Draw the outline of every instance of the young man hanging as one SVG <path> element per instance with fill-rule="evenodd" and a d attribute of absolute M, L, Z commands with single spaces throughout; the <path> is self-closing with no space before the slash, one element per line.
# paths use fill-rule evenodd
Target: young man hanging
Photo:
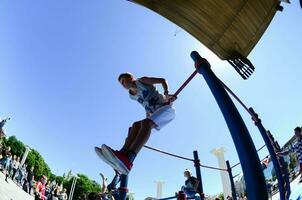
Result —
<path fill-rule="evenodd" d="M 100 147 L 95 147 L 95 150 L 99 157 L 121 174 L 127 175 L 131 169 L 135 158 L 148 140 L 151 134 L 152 129 L 160 130 L 164 126 L 170 122 L 175 118 L 175 110 L 172 105 L 172 102 L 175 101 L 176 97 L 169 94 L 167 81 L 163 78 L 148 77 L 144 77 L 136 79 L 131 73 L 122 73 L 118 78 L 118 80 L 123 87 L 129 91 L 130 98 L 140 103 L 144 108 L 146 112 L 146 117 L 142 120 L 134 122 L 129 129 L 128 135 L 122 148 L 118 151 L 112 149 L 108 146 L 104 144 Z M 162 94 L 156 89 L 155 84 L 161 84 L 165 93 Z"/>

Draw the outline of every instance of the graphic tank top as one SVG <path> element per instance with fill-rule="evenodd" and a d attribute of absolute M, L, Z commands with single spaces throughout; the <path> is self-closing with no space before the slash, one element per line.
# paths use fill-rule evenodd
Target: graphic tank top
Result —
<path fill-rule="evenodd" d="M 131 99 L 138 101 L 145 109 L 148 112 L 152 113 L 156 110 L 161 107 L 166 103 L 164 95 L 160 94 L 154 85 L 148 84 L 146 84 L 142 83 L 138 78 L 135 83 L 137 87 L 137 93 L 134 95 L 133 96 L 130 92 L 129 94 Z"/>

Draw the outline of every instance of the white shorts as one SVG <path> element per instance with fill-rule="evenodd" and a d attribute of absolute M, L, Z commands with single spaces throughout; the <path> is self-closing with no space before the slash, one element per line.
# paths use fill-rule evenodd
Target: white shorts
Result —
<path fill-rule="evenodd" d="M 175 117 L 175 109 L 171 106 L 173 105 L 166 105 L 162 107 L 161 107 L 158 109 L 149 117 L 148 118 L 152 120 L 156 125 L 155 129 L 158 130 L 159 130 L 164 126 L 174 119 Z"/>

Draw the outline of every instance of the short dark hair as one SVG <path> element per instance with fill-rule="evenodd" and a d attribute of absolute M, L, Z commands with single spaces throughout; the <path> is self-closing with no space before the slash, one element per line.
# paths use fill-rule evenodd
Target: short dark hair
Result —
<path fill-rule="evenodd" d="M 121 78 L 124 77 L 128 78 L 132 78 L 134 76 L 132 74 L 127 72 L 128 73 L 123 73 L 119 75 L 118 80 L 119 82 Z"/>
<path fill-rule="evenodd" d="M 297 127 L 293 130 L 296 131 L 301 132 L 301 127 Z"/>

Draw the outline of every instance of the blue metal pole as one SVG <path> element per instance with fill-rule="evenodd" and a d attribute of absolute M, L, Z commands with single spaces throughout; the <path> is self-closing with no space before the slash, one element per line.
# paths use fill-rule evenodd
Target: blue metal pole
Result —
<path fill-rule="evenodd" d="M 202 180 L 200 166 L 200 162 L 198 154 L 199 153 L 195 150 L 194 152 L 193 150 L 194 160 L 194 164 L 196 172 L 196 178 L 197 178 L 199 182 L 198 189 L 200 196 L 201 200 L 204 200 L 204 196 L 203 189 Z"/>
<path fill-rule="evenodd" d="M 267 200 L 268 196 L 264 177 L 260 163 L 260 161 L 251 137 L 237 109 L 225 90 L 219 80 L 215 75 L 210 68 L 210 64 L 204 59 L 194 50 L 191 54 L 192 59 L 195 61 L 195 66 L 200 74 L 202 74 L 218 104 L 230 131 L 235 146 L 238 154 L 244 176 L 249 200 Z"/>
<path fill-rule="evenodd" d="M 117 200 L 126 200 L 126 198 L 128 190 L 127 186 L 128 184 L 128 176 L 126 175 L 121 175 L 121 180 L 119 190 L 119 199 Z"/>
<path fill-rule="evenodd" d="M 279 159 L 280 163 L 280 165 L 283 176 L 285 184 L 285 190 L 286 200 L 288 200 L 290 197 L 291 191 L 289 177 L 289 173 L 287 164 L 284 159 L 285 158 L 280 157 Z"/>
<path fill-rule="evenodd" d="M 235 200 L 237 199 L 236 194 L 235 186 L 233 177 L 232 172 L 232 167 L 231 169 L 230 164 L 228 160 L 227 159 L 226 164 L 228 172 L 231 185 L 232 193 L 232 198 Z"/>
<path fill-rule="evenodd" d="M 282 175 L 285 184 L 284 188 L 285 188 L 286 199 L 288 200 L 290 197 L 291 191 L 289 177 L 289 171 L 287 165 L 287 163 L 285 162 L 283 157 L 281 157 L 277 156 L 279 163 L 281 171 L 283 176 Z M 277 152 L 281 151 L 280 145 L 278 143 L 274 138 L 272 134 L 271 134 L 269 130 L 267 132 L 268 137 L 270 138 L 271 142 L 272 143 L 275 150 L 275 152 Z"/>
<path fill-rule="evenodd" d="M 282 171 L 280 167 L 276 153 L 273 146 L 272 142 L 267 134 L 267 132 L 261 122 L 261 119 L 259 119 L 257 113 L 252 109 L 254 108 L 249 108 L 249 109 L 254 116 L 255 118 L 255 124 L 259 130 L 271 157 L 276 174 L 278 182 L 278 186 L 279 190 L 280 200 L 284 200 L 286 199 L 285 188 L 285 182 L 282 175 Z"/>

